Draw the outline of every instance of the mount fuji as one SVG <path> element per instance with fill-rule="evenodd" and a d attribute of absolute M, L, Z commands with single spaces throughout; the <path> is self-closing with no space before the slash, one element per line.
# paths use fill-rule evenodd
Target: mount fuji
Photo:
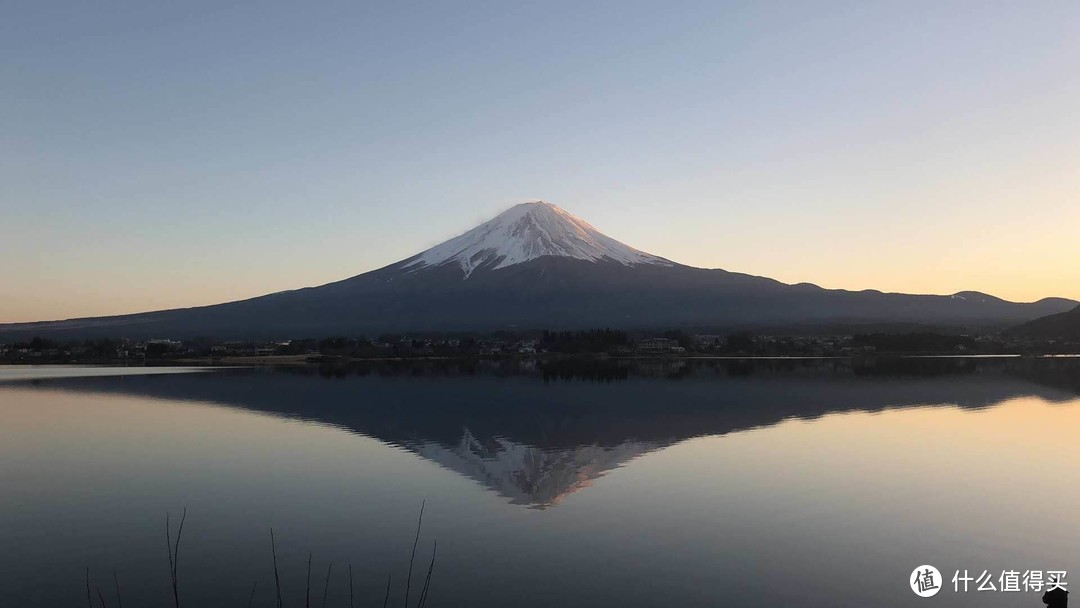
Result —
<path fill-rule="evenodd" d="M 466 279 L 478 268 L 497 270 L 547 256 L 569 258 L 594 262 L 617 262 L 624 265 L 651 264 L 663 266 L 674 266 L 672 262 L 632 248 L 601 233 L 587 222 L 551 203 L 539 201 L 515 206 L 489 221 L 459 236 L 430 249 L 407 261 L 405 268 L 426 268 L 455 263 L 460 265 Z"/>
<path fill-rule="evenodd" d="M 806 283 L 791 285 L 753 275 L 687 266 L 636 249 L 607 236 L 583 220 L 551 203 L 539 201 L 520 204 L 463 234 L 399 262 L 337 282 L 217 305 L 107 317 L 0 325 L 0 338 L 51 337 L 179 337 L 212 336 L 219 339 L 309 337 L 417 331 L 487 331 L 505 329 L 643 328 L 648 329 L 688 327 L 713 329 L 889 325 L 1005 327 L 1076 308 L 1076 301 L 1051 297 L 1034 303 L 1014 303 L 977 292 L 962 292 L 952 295 L 915 295 L 862 291 L 830 290 Z"/>

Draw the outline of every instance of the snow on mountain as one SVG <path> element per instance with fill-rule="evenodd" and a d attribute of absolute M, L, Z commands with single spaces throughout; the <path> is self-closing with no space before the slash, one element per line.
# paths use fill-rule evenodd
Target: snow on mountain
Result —
<path fill-rule="evenodd" d="M 451 263 L 458 263 L 467 277 L 478 267 L 488 266 L 492 269 L 503 268 L 545 256 L 569 257 L 593 262 L 608 260 L 626 265 L 649 264 L 672 266 L 671 261 L 635 249 L 603 234 L 587 222 L 551 203 L 537 201 L 517 205 L 472 230 L 421 253 L 405 267 L 414 270 Z"/>
<path fill-rule="evenodd" d="M 594 480 L 644 454 L 664 447 L 666 443 L 628 441 L 613 447 L 587 445 L 565 450 L 546 450 L 502 438 L 481 439 L 474 436 L 468 429 L 464 429 L 460 442 L 455 447 L 427 441 L 405 445 L 410 449 L 426 458 L 477 481 L 507 498 L 514 504 L 522 504 L 541 509 L 557 505 L 566 496 L 591 485 Z"/>

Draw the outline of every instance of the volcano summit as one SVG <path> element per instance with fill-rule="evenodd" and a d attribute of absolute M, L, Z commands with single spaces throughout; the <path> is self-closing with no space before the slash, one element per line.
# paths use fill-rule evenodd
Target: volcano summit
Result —
<path fill-rule="evenodd" d="M 476 268 L 499 269 L 548 256 L 570 258 L 592 262 L 613 261 L 629 266 L 640 264 L 672 265 L 671 261 L 639 251 L 605 235 L 583 220 L 551 203 L 539 201 L 515 206 L 489 221 L 457 237 L 421 253 L 406 264 L 405 268 L 437 266 L 457 262 L 468 277 Z"/>
<path fill-rule="evenodd" d="M 334 283 L 217 305 L 108 317 L 0 325 L 0 337 L 180 337 L 211 336 L 219 339 L 309 337 L 417 331 L 489 331 L 501 329 L 648 328 L 696 327 L 717 329 L 892 324 L 1005 327 L 1075 308 L 1075 301 L 1051 297 L 1034 303 L 1014 303 L 977 292 L 962 292 L 949 296 L 900 294 L 865 291 L 828 290 L 809 284 L 788 285 L 771 279 L 721 270 L 690 267 L 636 249 L 605 235 L 585 221 L 551 203 L 539 201 L 519 204 L 468 232 L 397 263 Z"/>

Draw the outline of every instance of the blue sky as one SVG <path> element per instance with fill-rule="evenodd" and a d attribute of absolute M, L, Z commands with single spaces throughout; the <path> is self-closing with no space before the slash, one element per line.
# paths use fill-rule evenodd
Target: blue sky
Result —
<path fill-rule="evenodd" d="M 625 243 L 678 261 L 836 287 L 943 293 L 975 288 L 1022 301 L 1053 295 L 1080 297 L 1076 239 L 1080 205 L 1080 4 L 1069 2 L 722 3 L 718 2 L 371 3 L 353 2 L 5 2 L 0 2 L 0 275 L 0 322 L 72 317 L 211 303 L 336 280 L 396 261 L 450 237 L 518 202 L 540 198 L 555 202 Z"/>

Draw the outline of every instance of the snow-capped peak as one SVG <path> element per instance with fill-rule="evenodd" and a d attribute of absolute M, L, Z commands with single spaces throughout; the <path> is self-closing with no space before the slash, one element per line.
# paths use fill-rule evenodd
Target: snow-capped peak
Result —
<path fill-rule="evenodd" d="M 465 233 L 421 253 L 405 267 L 415 269 L 452 263 L 458 263 L 467 277 L 478 267 L 485 266 L 496 269 L 518 264 L 544 256 L 568 257 L 594 262 L 608 260 L 627 265 L 645 264 L 672 265 L 670 261 L 635 249 L 603 234 L 585 221 L 555 205 L 544 201 L 537 201 L 519 204 Z"/>

